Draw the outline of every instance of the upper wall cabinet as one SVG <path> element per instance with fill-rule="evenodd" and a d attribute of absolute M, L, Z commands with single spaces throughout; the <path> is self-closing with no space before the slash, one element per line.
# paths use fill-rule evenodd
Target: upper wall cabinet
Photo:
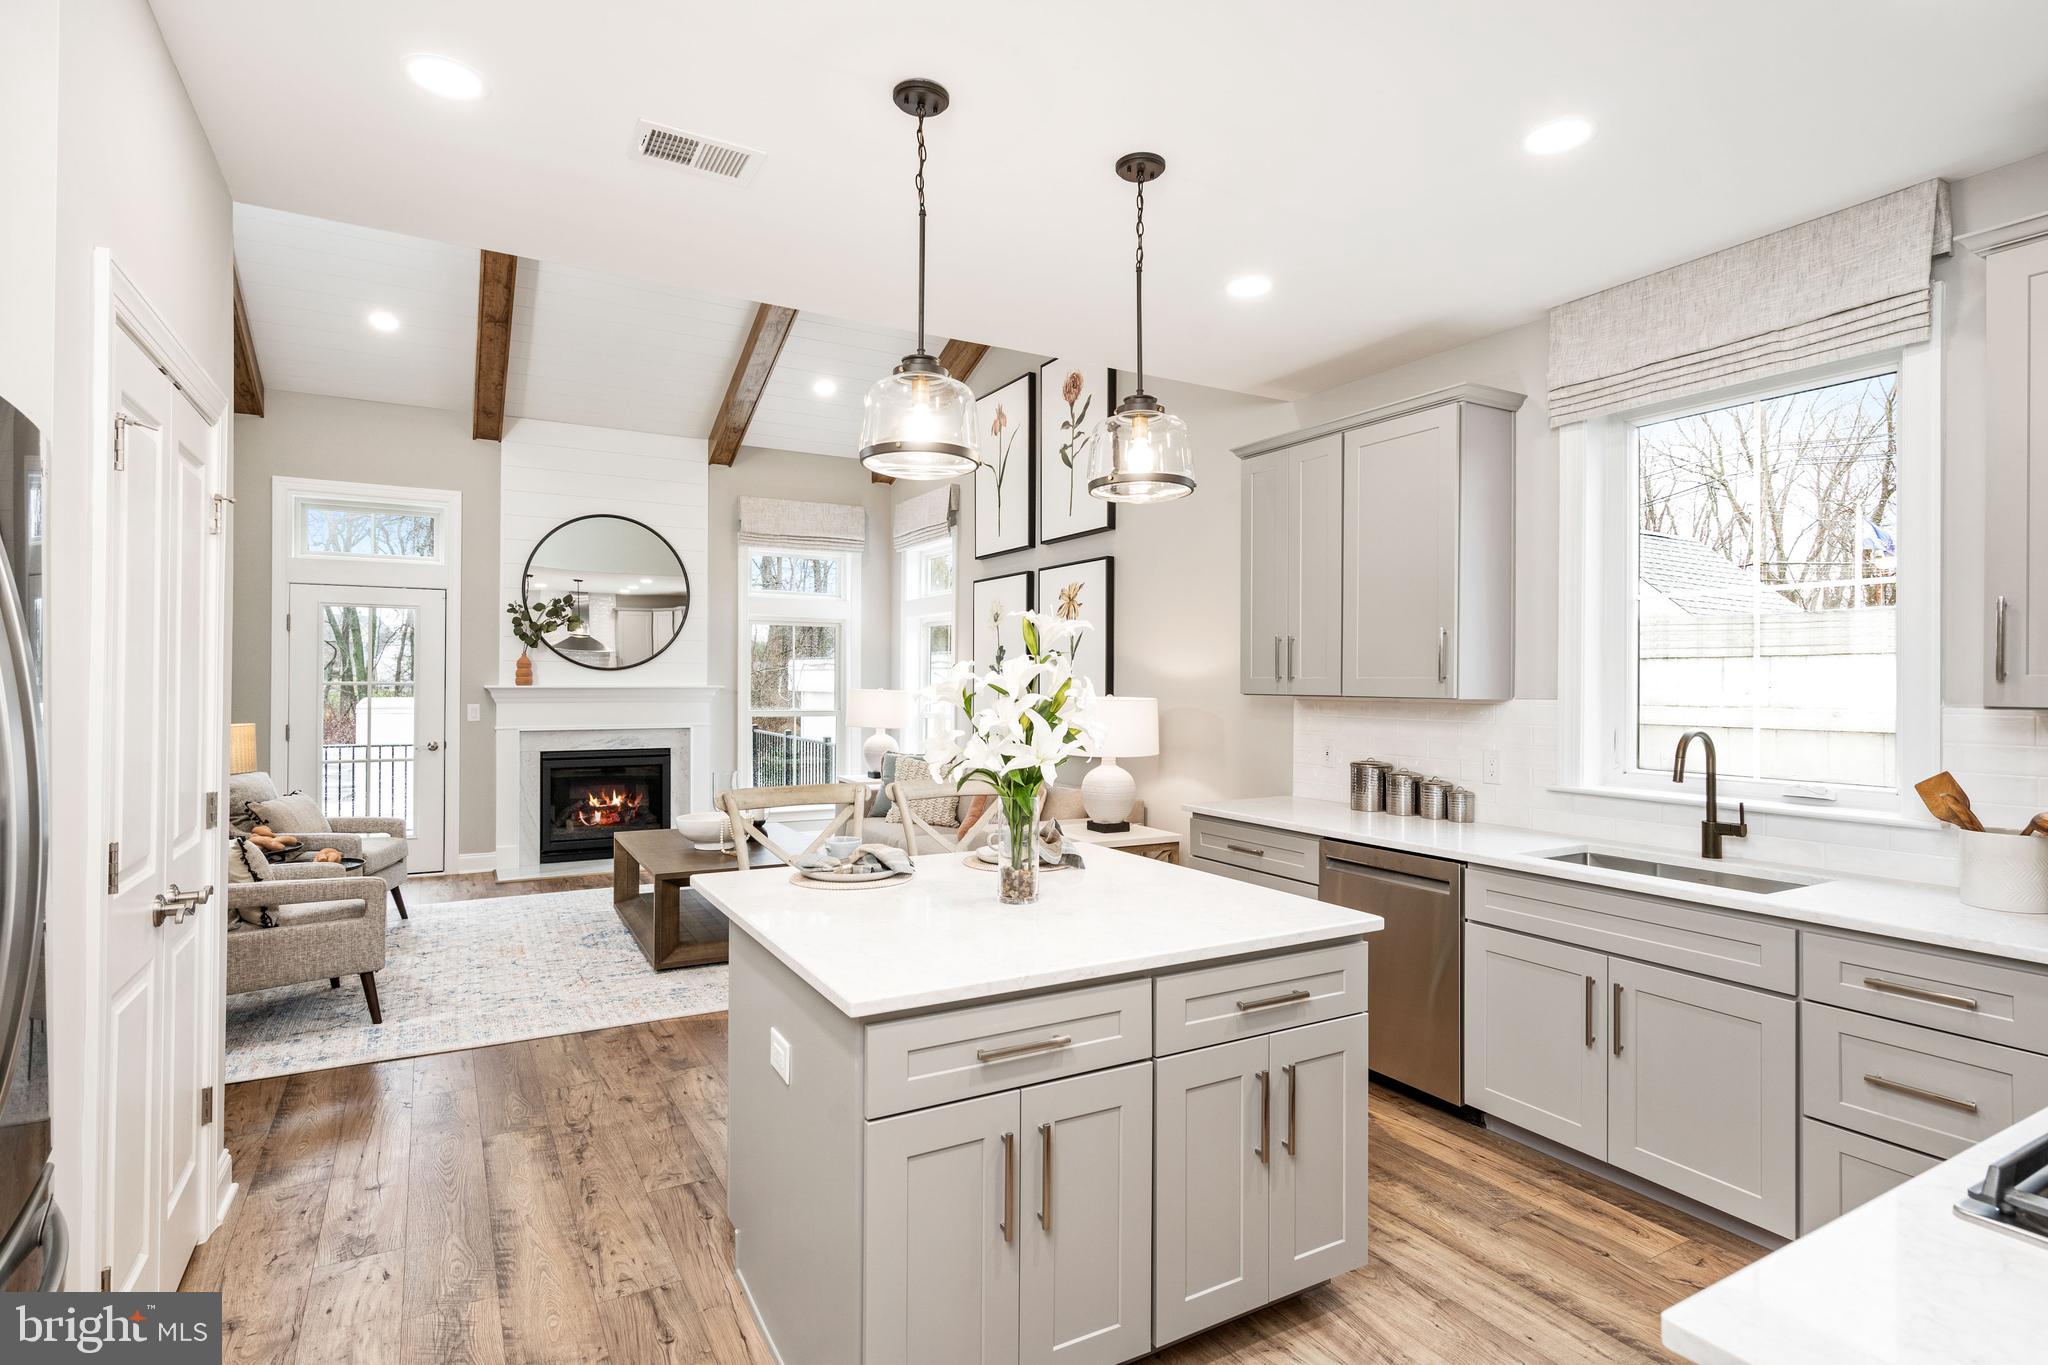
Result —
<path fill-rule="evenodd" d="M 1513 414 L 1524 396 L 1481 386 L 1462 385 L 1239 450 L 1247 461 L 1244 524 L 1242 682 L 1248 694 L 1506 700 L 1513 689 Z"/>
<path fill-rule="evenodd" d="M 2032 236 L 1993 235 L 1992 240 L 1964 240 L 1986 254 L 1986 299 L 1988 486 L 1985 606 L 1987 617 L 1986 704 L 1991 706 L 2048 707 L 2048 220 L 2035 220 Z"/>

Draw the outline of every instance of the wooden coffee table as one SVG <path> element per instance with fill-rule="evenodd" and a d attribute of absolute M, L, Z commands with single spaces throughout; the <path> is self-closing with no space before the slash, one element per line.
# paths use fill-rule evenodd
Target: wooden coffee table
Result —
<path fill-rule="evenodd" d="M 617 913 L 655 971 L 728 961 L 730 929 L 724 915 L 687 886 L 693 875 L 737 870 L 737 854 L 701 850 L 675 829 L 621 832 L 614 837 L 614 902 Z M 758 844 L 749 843 L 750 867 L 780 866 L 780 860 Z M 652 891 L 641 891 L 642 873 L 652 882 Z"/>

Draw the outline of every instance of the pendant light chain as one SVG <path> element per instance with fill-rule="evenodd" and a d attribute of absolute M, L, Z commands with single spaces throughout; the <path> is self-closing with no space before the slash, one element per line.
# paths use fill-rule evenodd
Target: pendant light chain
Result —
<path fill-rule="evenodd" d="M 1136 321 L 1136 354 L 1137 392 L 1145 392 L 1143 345 L 1143 274 L 1145 254 L 1144 245 L 1144 179 L 1140 178 L 1137 183 L 1136 204 L 1137 209 L 1135 263 Z"/>
<path fill-rule="evenodd" d="M 918 199 L 918 265 L 917 354 L 925 354 L 926 205 L 924 168 L 927 158 L 927 147 L 924 130 L 925 117 L 921 114 L 916 118 L 917 170 L 914 181 Z"/>

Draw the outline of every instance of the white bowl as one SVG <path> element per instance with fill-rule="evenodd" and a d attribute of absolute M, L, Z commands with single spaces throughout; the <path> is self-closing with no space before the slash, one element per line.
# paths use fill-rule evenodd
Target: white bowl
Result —
<path fill-rule="evenodd" d="M 674 823 L 675 829 L 700 847 L 720 848 L 730 843 L 730 828 L 727 816 L 722 813 L 692 813 L 677 817 Z"/>

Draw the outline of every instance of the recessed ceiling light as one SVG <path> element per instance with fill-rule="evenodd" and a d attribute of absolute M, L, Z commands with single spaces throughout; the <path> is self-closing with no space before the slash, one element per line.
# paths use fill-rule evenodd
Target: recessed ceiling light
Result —
<path fill-rule="evenodd" d="M 539 581 L 533 581 L 530 585 L 533 589 L 543 590 L 549 587 L 547 583 Z"/>
<path fill-rule="evenodd" d="M 398 330 L 401 324 L 397 316 L 387 310 L 379 309 L 368 313 L 367 320 L 370 326 L 377 331 L 388 333 Z"/>
<path fill-rule="evenodd" d="M 632 593 L 637 590 L 635 586 L 631 585 L 624 585 L 621 590 L 624 593 Z"/>
<path fill-rule="evenodd" d="M 418 86 L 440 97 L 455 100 L 473 100 L 482 96 L 485 88 L 481 76 L 470 67 L 446 57 L 433 54 L 419 53 L 406 57 L 404 64 L 405 72 Z"/>
<path fill-rule="evenodd" d="M 814 395 L 821 398 L 829 398 L 836 394 L 838 387 L 836 381 L 828 377 L 820 377 L 814 381 L 811 387 Z"/>
<path fill-rule="evenodd" d="M 1584 144 L 1593 136 L 1594 126 L 1586 119 L 1574 116 L 1557 119 L 1534 128 L 1524 138 L 1524 149 L 1533 155 L 1550 155 L 1572 150 Z"/>
<path fill-rule="evenodd" d="M 1234 298 L 1247 299 L 1260 297 L 1270 292 L 1272 285 L 1271 279 L 1263 275 L 1245 275 L 1230 280 L 1226 287 L 1227 293 Z"/>
<path fill-rule="evenodd" d="M 646 584 L 650 585 L 655 581 L 650 577 L 643 577 L 639 580 L 641 584 Z"/>

